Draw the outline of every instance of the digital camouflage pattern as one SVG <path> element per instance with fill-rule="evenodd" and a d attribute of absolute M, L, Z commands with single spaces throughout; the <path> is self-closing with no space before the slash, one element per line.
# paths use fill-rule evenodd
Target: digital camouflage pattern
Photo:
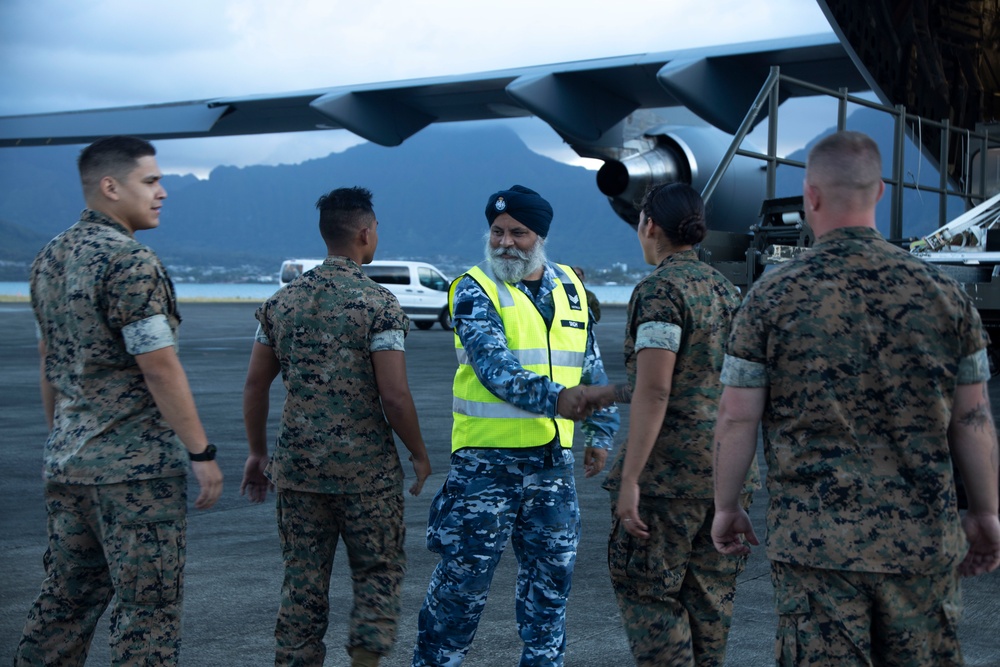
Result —
<path fill-rule="evenodd" d="M 479 284 L 471 276 L 463 276 L 456 287 L 453 308 L 456 335 L 461 335 L 463 348 L 478 370 L 477 376 L 487 389 L 499 398 L 521 409 L 551 417 L 557 414 L 558 393 L 564 388 L 547 377 L 526 371 L 508 348 L 502 319 Z M 587 447 L 593 446 L 610 450 L 620 423 L 617 407 L 613 405 L 595 412 L 579 425 Z M 555 310 L 552 298 L 556 273 L 551 264 L 546 264 L 536 296 L 522 283 L 513 286 L 531 299 L 546 322 L 551 323 Z M 580 383 L 587 384 L 607 385 L 607 378 L 592 324 L 589 328 Z"/>
<path fill-rule="evenodd" d="M 629 385 L 635 387 L 637 357 L 636 342 L 640 327 L 646 323 L 672 325 L 672 331 L 679 331 L 679 338 L 656 345 L 676 352 L 675 366 L 667 409 L 657 440 L 639 479 L 642 495 L 664 498 L 713 498 L 713 435 L 721 386 L 719 376 L 725 353 L 725 343 L 732 319 L 739 305 L 739 292 L 723 275 L 699 259 L 694 249 L 670 255 L 635 287 L 629 302 L 624 351 Z M 619 487 L 626 448 L 622 447 L 611 466 L 603 487 L 613 491 Z M 759 487 L 759 474 L 755 460 L 743 491 L 748 492 Z"/>
<path fill-rule="evenodd" d="M 137 242 L 127 229 L 97 211 L 84 210 L 78 222 L 48 243 L 34 260 L 31 271 L 31 302 L 45 348 L 44 373 L 55 391 L 54 422 L 44 449 L 49 545 L 44 561 L 47 577 L 26 621 L 15 664 L 83 664 L 98 620 L 114 594 L 110 639 L 112 658 L 115 665 L 176 664 L 179 647 L 186 502 L 187 453 L 156 407 L 134 356 L 175 345 L 179 318 L 173 286 L 162 264 L 149 248 Z"/>
<path fill-rule="evenodd" d="M 118 666 L 176 665 L 180 648 L 185 542 L 186 485 L 184 477 L 176 477 L 101 485 L 46 483 L 46 504 L 49 520 L 49 545 L 44 558 L 46 578 L 29 614 L 14 662 L 15 666 L 54 665 L 84 665 L 96 625 L 113 597 L 110 621 L 111 664 Z"/>
<path fill-rule="evenodd" d="M 427 548 L 442 557 L 431 577 L 428 593 L 418 619 L 418 637 L 412 663 L 413 667 L 456 667 L 462 663 L 475 634 L 488 595 L 492 578 L 509 538 L 519 565 L 515 598 L 519 635 L 524 643 L 519 667 L 561 667 L 565 648 L 565 612 L 580 534 L 580 517 L 571 465 L 494 464 L 477 459 L 474 452 L 464 449 L 453 454 L 448 479 L 432 501 L 427 531 Z M 556 456 L 560 456 L 559 447 L 546 447 Z"/>
<path fill-rule="evenodd" d="M 744 569 L 746 557 L 725 556 L 714 549 L 710 532 L 714 514 L 714 502 L 706 499 L 670 499 L 643 496 L 638 510 L 650 533 L 649 540 L 631 536 L 616 515 L 614 499 L 608 550 L 608 559 L 612 582 L 630 646 L 637 667 L 677 666 L 720 667 L 724 664 L 736 587 L 736 578 Z M 742 507 L 749 508 L 751 496 L 748 492 L 740 497 Z"/>
<path fill-rule="evenodd" d="M 338 539 L 343 538 L 353 578 L 353 596 L 348 633 L 348 647 L 360 647 L 381 655 L 388 654 L 395 641 L 397 622 L 401 609 L 401 587 L 405 570 L 403 500 L 401 488 L 362 494 L 319 494 L 279 489 L 277 503 L 277 518 L 284 565 L 281 603 L 276 624 L 276 665 L 322 665 L 327 651 L 323 640 L 328 624 L 330 578 Z"/>
<path fill-rule="evenodd" d="M 614 515 L 627 446 L 623 446 L 614 461 L 603 486 L 612 492 L 612 523 L 607 557 L 613 585 L 636 665 L 719 665 L 723 664 L 737 576 L 746 560 L 718 555 L 710 538 L 713 511 L 713 435 L 721 386 L 719 378 L 730 324 L 740 302 L 737 290 L 722 274 L 698 259 L 694 249 L 669 255 L 635 288 L 629 302 L 624 349 L 629 385 L 635 387 L 639 351 L 647 347 L 673 351 L 676 355 L 669 399 L 661 428 L 639 480 L 640 494 L 639 512 L 651 535 L 645 541 L 630 536 Z M 750 492 L 759 485 L 759 473 L 755 459 L 744 487 L 748 506 Z"/>
<path fill-rule="evenodd" d="M 769 394 L 763 420 L 770 500 L 767 516 L 767 547 L 770 560 L 827 569 L 909 574 L 947 572 L 962 559 L 967 547 L 958 514 L 954 478 L 947 438 L 953 396 L 960 377 L 968 384 L 989 379 L 984 350 L 988 342 L 978 314 L 960 286 L 933 266 L 885 242 L 877 231 L 867 228 L 844 228 L 827 233 L 808 253 L 766 275 L 754 285 L 734 321 L 722 381 L 729 386 L 767 386 Z"/>
<path fill-rule="evenodd" d="M 277 517 L 284 562 L 282 596 L 275 629 L 277 665 L 322 664 L 326 650 L 323 640 L 328 622 L 331 567 L 338 539 L 343 537 L 348 553 L 354 589 L 348 645 L 384 654 L 393 646 L 400 609 L 400 586 L 405 567 L 402 486 L 403 474 L 392 432 L 383 412 L 371 355 L 380 350 L 401 350 L 409 322 L 392 293 L 370 279 L 352 259 L 331 255 L 320 265 L 286 285 L 258 309 L 258 342 L 273 347 L 287 392 L 277 440 L 267 472 L 278 491 Z"/>
<path fill-rule="evenodd" d="M 256 316 L 260 324 L 259 341 L 273 347 L 287 392 L 277 439 L 267 473 L 277 488 L 322 493 L 357 494 L 402 487 L 403 474 L 392 432 L 383 413 L 371 359 L 373 340 L 397 330 L 400 349 L 410 322 L 392 293 L 366 276 L 357 264 L 347 258 L 332 256 L 281 289 L 258 309 Z"/>
<path fill-rule="evenodd" d="M 31 267 L 31 302 L 46 349 L 45 376 L 57 391 L 54 425 L 45 446 L 45 474 L 50 481 L 78 484 L 106 484 L 187 474 L 187 454 L 172 430 L 165 424 L 133 355 L 174 345 L 180 320 L 173 285 L 165 269 L 151 249 L 135 240 L 125 228 L 99 212 L 84 209 L 78 222 L 46 244 Z"/>
<path fill-rule="evenodd" d="M 964 664 L 958 638 L 958 624 L 961 606 L 958 578 L 955 570 L 918 575 L 879 574 L 839 570 L 823 570 L 772 561 L 772 579 L 778 616 L 775 650 L 777 667 L 797 667 L 801 665 L 848 667 L 868 667 L 873 664 L 883 667 L 960 667 Z"/>
<path fill-rule="evenodd" d="M 590 313 L 594 322 L 598 322 L 601 317 L 601 309 L 600 302 L 595 293 L 588 289 L 585 290 L 588 306 L 590 310 Z"/>
<path fill-rule="evenodd" d="M 565 643 L 565 612 L 579 537 L 579 506 L 574 482 L 572 450 L 553 440 L 549 445 L 529 448 L 469 447 L 453 452 L 448 480 L 432 501 L 427 530 L 428 548 L 442 557 L 432 576 L 418 620 L 418 637 L 412 664 L 454 667 L 462 663 L 475 634 L 494 573 L 509 536 L 519 565 L 516 599 L 519 634 L 524 644 L 520 665 L 562 666 Z M 554 417 L 561 386 L 542 376 L 527 372 L 507 347 L 503 321 L 478 283 L 466 275 L 456 284 L 453 305 L 456 332 L 482 383 L 499 398 L 527 411 Z M 617 409 L 613 406 L 595 412 L 581 424 L 586 445 L 610 449 L 620 421 Z M 544 319 L 551 323 L 555 310 L 551 297 L 556 273 L 551 263 L 547 263 L 536 295 L 520 282 L 514 287 L 529 297 Z M 607 384 L 607 379 L 592 327 L 589 328 L 580 381 L 587 384 Z"/>

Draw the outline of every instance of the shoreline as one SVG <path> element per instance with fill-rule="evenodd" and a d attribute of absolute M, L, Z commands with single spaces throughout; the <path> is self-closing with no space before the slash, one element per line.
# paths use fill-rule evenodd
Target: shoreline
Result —
<path fill-rule="evenodd" d="M 227 296 L 212 297 L 208 296 L 196 296 L 192 297 L 179 297 L 176 303 L 263 303 L 264 299 L 257 299 L 253 297 Z M 31 303 L 31 297 L 26 294 L 0 294 L 0 303 Z"/>
<path fill-rule="evenodd" d="M 262 303 L 263 300 L 251 297 L 178 297 L 177 303 L 205 303 L 210 304 L 217 303 L 221 304 L 232 303 Z M 0 295 L 0 303 L 30 303 L 30 296 L 26 295 Z"/>
<path fill-rule="evenodd" d="M 263 303 L 264 299 L 259 299 L 251 297 L 237 297 L 178 297 L 177 302 L 184 304 L 239 304 L 244 303 L 248 304 L 259 303 Z M 0 304 L 11 303 L 30 303 L 30 296 L 18 294 L 16 295 L 8 295 L 0 294 Z M 615 302 L 601 302 L 601 307 L 604 308 L 620 307 L 624 308 L 628 304 Z"/>

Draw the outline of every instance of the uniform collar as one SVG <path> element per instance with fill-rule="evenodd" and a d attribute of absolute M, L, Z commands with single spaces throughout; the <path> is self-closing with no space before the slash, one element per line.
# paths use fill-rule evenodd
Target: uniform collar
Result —
<path fill-rule="evenodd" d="M 323 264 L 331 266 L 345 266 L 358 268 L 358 265 L 348 257 L 340 255 L 328 255 L 324 260 Z"/>
<path fill-rule="evenodd" d="M 90 224 L 96 224 L 111 227 L 131 237 L 134 237 L 133 233 L 126 227 L 109 216 L 99 211 L 87 208 L 83 210 L 80 216 L 80 222 Z"/>
<path fill-rule="evenodd" d="M 884 240 L 880 232 L 876 229 L 869 227 L 843 227 L 831 231 L 819 238 L 816 243 L 816 246 L 844 241 L 861 240 L 865 241 L 878 240 Z"/>
<path fill-rule="evenodd" d="M 524 284 L 523 280 L 513 285 L 507 284 L 508 286 L 520 291 L 533 300 L 540 299 L 553 291 L 555 286 L 555 272 L 547 261 L 543 266 L 543 272 L 540 278 L 540 282 L 537 296 L 533 295 L 530 289 Z"/>
<path fill-rule="evenodd" d="M 698 261 L 698 255 L 696 249 L 690 249 L 670 254 L 661 261 L 658 266 L 664 266 L 670 263 L 675 263 L 685 261 Z"/>

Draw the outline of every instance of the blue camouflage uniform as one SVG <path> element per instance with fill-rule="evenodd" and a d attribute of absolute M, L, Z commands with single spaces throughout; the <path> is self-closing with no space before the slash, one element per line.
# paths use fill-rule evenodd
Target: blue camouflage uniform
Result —
<path fill-rule="evenodd" d="M 516 615 L 520 637 L 524 643 L 520 666 L 562 666 L 565 643 L 565 612 L 580 534 L 580 515 L 574 480 L 572 449 L 561 446 L 558 437 L 546 445 L 525 448 L 467 447 L 453 452 L 448 479 L 432 501 L 427 530 L 427 547 L 442 557 L 432 576 L 418 622 L 418 638 L 412 664 L 418 666 L 454 667 L 462 663 L 473 639 L 485 604 L 491 580 L 509 538 L 519 563 L 516 593 Z M 556 417 L 559 392 L 564 388 L 547 377 L 526 371 L 508 348 L 502 319 L 480 285 L 468 276 L 461 277 L 455 290 L 453 306 L 456 333 L 479 379 L 493 394 L 518 408 L 548 417 Z M 620 422 L 616 407 L 596 411 L 582 425 L 586 446 L 610 449 Z M 555 309 L 552 297 L 558 269 L 547 264 L 536 296 L 522 282 L 515 286 L 531 300 L 547 323 L 551 323 Z M 585 384 L 607 384 L 607 379 L 591 325 L 588 330 L 581 380 Z"/>

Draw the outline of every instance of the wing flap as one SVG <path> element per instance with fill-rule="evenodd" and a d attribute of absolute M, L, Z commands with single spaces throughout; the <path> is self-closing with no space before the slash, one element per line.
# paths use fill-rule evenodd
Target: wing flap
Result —
<path fill-rule="evenodd" d="M 752 100 L 770 65 L 781 65 L 783 74 L 832 88 L 865 89 L 865 83 L 838 40 L 830 34 L 648 54 L 597 59 L 482 73 L 232 98 L 59 113 L 0 117 L 0 146 L 84 143 L 109 134 L 127 133 L 155 139 L 346 129 L 385 146 L 397 145 L 430 123 L 509 118 L 538 115 L 578 148 L 596 140 L 637 109 L 667 108 L 687 104 L 704 120 L 732 133 L 748 107 L 743 101 Z M 782 90 L 782 96 L 800 93 Z"/>

